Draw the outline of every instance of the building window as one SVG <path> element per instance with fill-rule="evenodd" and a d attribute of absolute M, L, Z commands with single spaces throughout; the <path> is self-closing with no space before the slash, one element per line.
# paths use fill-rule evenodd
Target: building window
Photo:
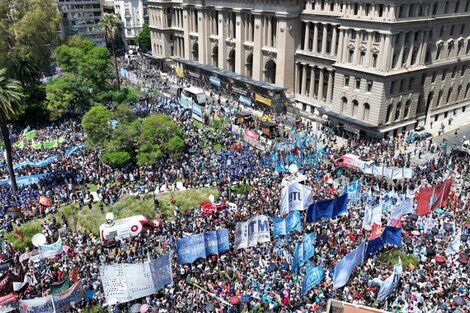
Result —
<path fill-rule="evenodd" d="M 439 92 L 436 106 L 438 107 L 441 103 L 442 98 L 443 94 L 443 90 L 440 90 Z"/>
<path fill-rule="evenodd" d="M 373 55 L 372 53 L 372 67 L 375 68 L 377 67 L 378 58 L 378 54 L 374 53 Z"/>
<path fill-rule="evenodd" d="M 447 98 L 446 100 L 446 104 L 449 104 L 450 100 L 451 100 L 451 96 L 453 91 L 453 88 L 451 87 L 448 92 Z"/>
<path fill-rule="evenodd" d="M 341 108 L 341 113 L 345 114 L 344 113 L 346 112 L 347 108 L 347 100 L 344 96 L 342 99 Z"/>
<path fill-rule="evenodd" d="M 368 103 L 364 103 L 363 114 L 362 118 L 364 121 L 368 121 L 369 120 L 370 106 Z"/>
<path fill-rule="evenodd" d="M 400 119 L 401 107 L 401 102 L 398 102 L 397 107 L 396 105 L 395 117 L 395 121 L 399 120 Z"/>
<path fill-rule="evenodd" d="M 348 63 L 353 63 L 354 50 L 350 49 L 348 53 Z"/>
<path fill-rule="evenodd" d="M 423 73 L 421 79 L 421 85 L 424 85 L 426 78 L 426 73 Z"/>
<path fill-rule="evenodd" d="M 402 92 L 404 91 L 404 81 L 406 80 L 402 79 L 400 81 L 399 87 L 399 91 Z"/>
<path fill-rule="evenodd" d="M 455 78 L 457 70 L 457 69 L 455 66 L 452 71 L 452 73 L 451 78 Z"/>
<path fill-rule="evenodd" d="M 379 43 L 381 39 L 381 34 L 378 32 L 374 32 L 374 41 L 375 43 Z"/>
<path fill-rule="evenodd" d="M 360 78 L 356 78 L 355 81 L 355 87 L 356 89 L 360 89 L 361 84 L 361 80 Z"/>
<path fill-rule="evenodd" d="M 442 80 L 443 82 L 446 78 L 447 73 L 447 69 L 444 69 L 442 75 Z"/>
<path fill-rule="evenodd" d="M 461 76 L 464 76 L 466 71 L 466 65 L 463 65 L 461 69 L 461 74 L 460 72 Z"/>
<path fill-rule="evenodd" d="M 357 100 L 353 100 L 352 115 L 354 117 L 358 114 L 359 108 L 358 102 Z"/>
<path fill-rule="evenodd" d="M 387 108 L 386 119 L 386 123 L 389 123 L 391 120 L 391 116 L 393 105 L 391 104 L 389 104 Z"/>
<path fill-rule="evenodd" d="M 449 5 L 449 1 L 446 1 L 444 10 L 444 14 L 448 14 Z"/>
<path fill-rule="evenodd" d="M 354 3 L 353 12 L 354 15 L 358 15 L 359 4 L 358 3 Z"/>
<path fill-rule="evenodd" d="M 349 75 L 345 75 L 344 78 L 344 86 L 349 86 L 350 78 L 350 76 Z"/>
<path fill-rule="evenodd" d="M 361 51 L 360 56 L 360 65 L 361 65 L 363 66 L 365 61 L 365 57 L 366 53 L 363 51 Z"/>
<path fill-rule="evenodd" d="M 367 82 L 367 91 L 370 92 L 371 92 L 373 84 L 373 81 L 369 80 Z"/>
<path fill-rule="evenodd" d="M 462 88 L 462 84 L 461 86 L 460 84 L 457 90 L 456 101 L 459 101 L 460 96 Z"/>
<path fill-rule="evenodd" d="M 414 82 L 414 78 L 412 77 L 409 79 L 408 90 L 411 90 L 413 87 Z"/>
<path fill-rule="evenodd" d="M 384 6 L 383 4 L 379 4 L 379 8 L 378 12 L 380 18 L 381 16 L 382 18 L 384 10 Z"/>
<path fill-rule="evenodd" d="M 412 101 L 408 100 L 407 101 L 405 105 L 404 114 L 404 119 L 407 119 L 409 117 L 410 107 L 410 102 Z"/>
<path fill-rule="evenodd" d="M 432 77 L 432 82 L 433 84 L 436 80 L 437 76 L 437 72 L 433 72 Z"/>
<path fill-rule="evenodd" d="M 366 4 L 365 7 L 365 16 L 369 16 L 370 12 L 370 8 L 371 6 L 370 4 Z"/>
<path fill-rule="evenodd" d="M 460 5 L 460 1 L 457 1 L 455 5 L 454 13 L 458 13 L 458 10 Z"/>
<path fill-rule="evenodd" d="M 390 93 L 393 94 L 395 89 L 395 81 L 392 81 L 390 87 Z"/>
<path fill-rule="evenodd" d="M 470 83 L 468 83 L 466 87 L 465 96 L 465 100 L 469 95 L 470 87 Z"/>

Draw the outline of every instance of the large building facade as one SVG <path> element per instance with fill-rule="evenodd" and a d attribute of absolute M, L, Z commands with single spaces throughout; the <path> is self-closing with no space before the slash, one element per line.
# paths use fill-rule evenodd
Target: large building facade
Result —
<path fill-rule="evenodd" d="M 256 81 L 263 81 L 283 87 L 302 115 L 327 115 L 332 123 L 354 133 L 366 133 L 376 136 L 393 135 L 428 123 L 437 122 L 451 115 L 470 111 L 470 0 L 306 0 L 243 0 L 239 1 L 207 0 L 149 0 L 149 20 L 151 29 L 152 51 L 154 57 L 177 60 L 177 66 L 189 66 L 199 63 L 209 65 L 209 70 L 220 69 L 219 74 L 233 72 Z"/>
<path fill-rule="evenodd" d="M 100 0 L 57 0 L 58 11 L 62 14 L 62 19 L 60 25 L 60 33 L 63 38 L 73 35 L 78 34 L 90 40 L 96 44 L 102 46 L 106 44 L 104 37 L 98 25 L 102 15 L 102 8 Z"/>
<path fill-rule="evenodd" d="M 125 40 L 126 44 L 133 44 L 133 40 L 139 33 L 148 17 L 147 8 L 147 0 L 115 0 L 114 3 L 115 8 L 115 12 L 120 18 L 123 24 L 123 36 Z"/>

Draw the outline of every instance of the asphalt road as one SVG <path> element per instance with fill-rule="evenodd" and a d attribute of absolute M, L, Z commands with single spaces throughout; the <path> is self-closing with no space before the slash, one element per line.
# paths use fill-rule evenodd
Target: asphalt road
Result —
<path fill-rule="evenodd" d="M 457 136 L 455 136 L 455 130 L 451 130 L 448 132 L 446 132 L 440 136 L 433 138 L 433 142 L 440 144 L 442 143 L 444 139 L 446 139 L 448 144 L 448 148 L 452 148 L 454 144 L 457 146 L 461 145 L 465 140 L 470 140 L 470 124 L 460 127 L 457 133 Z"/>

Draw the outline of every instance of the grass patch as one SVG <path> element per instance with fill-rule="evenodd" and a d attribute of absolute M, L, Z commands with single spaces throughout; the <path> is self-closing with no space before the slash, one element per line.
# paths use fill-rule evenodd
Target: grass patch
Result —
<path fill-rule="evenodd" d="M 231 186 L 232 193 L 233 192 L 237 194 L 242 194 L 251 192 L 253 190 L 253 186 L 252 186 L 249 184 L 245 184 L 241 183 L 243 184 L 239 184 Z"/>
<path fill-rule="evenodd" d="M 218 143 L 214 145 L 213 150 L 216 152 L 220 152 L 222 149 L 222 145 Z"/>
<path fill-rule="evenodd" d="M 401 258 L 403 266 L 404 269 L 409 268 L 409 267 L 411 263 L 412 267 L 416 267 L 419 263 L 419 259 L 413 255 L 406 254 L 403 252 L 399 250 L 394 250 L 392 251 L 383 253 L 378 259 L 387 263 L 391 266 L 393 266 L 398 263 L 399 256 Z"/>
<path fill-rule="evenodd" d="M 154 207 L 152 194 L 148 194 L 142 199 L 132 196 L 124 197 L 114 204 L 103 208 L 103 212 L 101 211 L 99 202 L 95 202 L 91 210 L 85 205 L 80 211 L 76 205 L 66 205 L 61 207 L 55 215 L 57 221 L 61 223 L 61 217 L 63 213 L 67 217 L 69 230 L 73 229 L 75 224 L 78 230 L 87 231 L 98 235 L 99 231 L 99 225 L 105 223 L 105 214 L 108 212 L 113 212 L 115 219 L 119 219 L 135 215 L 143 215 L 150 219 L 155 217 Z M 217 188 L 202 188 L 158 194 L 156 196 L 160 204 L 160 211 L 164 219 L 173 219 L 175 206 L 181 211 L 190 210 L 198 207 L 199 201 L 208 201 L 208 195 L 213 194 L 217 199 L 218 195 Z M 24 241 L 22 241 L 11 232 L 5 234 L 5 239 L 13 244 L 14 248 L 23 251 L 27 248 L 34 248 L 31 243 L 31 239 L 34 234 L 42 231 L 41 224 L 53 216 L 51 215 L 41 219 L 36 219 L 24 224 L 18 228 L 24 236 Z M 171 194 L 176 202 L 171 206 L 170 201 Z"/>
<path fill-rule="evenodd" d="M 98 188 L 99 187 L 95 184 L 88 184 L 87 186 L 87 190 L 91 192 L 96 192 Z"/>

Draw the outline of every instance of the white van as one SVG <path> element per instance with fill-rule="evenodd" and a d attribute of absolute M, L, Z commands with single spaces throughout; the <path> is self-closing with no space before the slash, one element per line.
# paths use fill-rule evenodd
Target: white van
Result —
<path fill-rule="evenodd" d="M 142 232 L 155 229 L 155 225 L 144 216 L 141 215 L 134 216 L 118 220 L 112 221 L 112 223 L 107 223 L 100 225 L 100 238 L 102 242 L 107 241 L 112 239 L 119 240 L 125 239 L 137 236 Z"/>

